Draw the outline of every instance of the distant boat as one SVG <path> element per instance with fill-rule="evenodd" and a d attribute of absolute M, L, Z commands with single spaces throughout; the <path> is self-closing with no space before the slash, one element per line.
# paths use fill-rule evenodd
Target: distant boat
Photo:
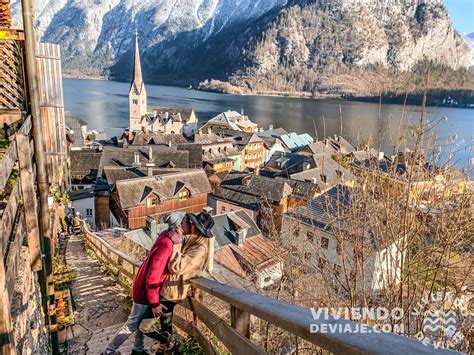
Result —
<path fill-rule="evenodd" d="M 193 90 L 193 86 L 191 85 L 189 85 L 187 89 L 188 90 Z"/>

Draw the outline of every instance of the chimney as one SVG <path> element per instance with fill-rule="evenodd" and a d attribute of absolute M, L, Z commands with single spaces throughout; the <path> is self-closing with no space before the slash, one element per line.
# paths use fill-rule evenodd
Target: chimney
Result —
<path fill-rule="evenodd" d="M 317 184 L 317 178 L 313 177 L 311 180 L 311 181 L 313 184 Z"/>
<path fill-rule="evenodd" d="M 270 125 L 269 127 L 269 131 L 272 131 L 273 129 L 273 125 Z"/>
<path fill-rule="evenodd" d="M 244 244 L 247 234 L 247 228 L 242 228 L 237 231 L 236 232 L 236 242 L 237 246 L 240 246 Z"/>
<path fill-rule="evenodd" d="M 132 165 L 139 166 L 140 166 L 140 161 L 139 152 L 135 152 L 134 155 L 134 164 Z"/>
<path fill-rule="evenodd" d="M 151 145 L 149 148 L 149 161 L 153 161 L 153 151 Z"/>
<path fill-rule="evenodd" d="M 153 167 L 149 166 L 147 168 L 147 176 L 149 176 L 149 177 L 153 176 Z"/>
<path fill-rule="evenodd" d="M 172 144 L 171 139 L 168 143 L 168 146 L 171 147 L 172 147 Z"/>
<path fill-rule="evenodd" d="M 213 213 L 213 208 L 208 206 L 206 208 L 205 206 L 202 210 L 210 215 L 214 214 Z"/>
<path fill-rule="evenodd" d="M 146 222 L 145 233 L 153 240 L 155 240 L 158 235 L 158 223 L 156 219 L 155 219 L 151 216 L 146 216 L 145 218 Z"/>
<path fill-rule="evenodd" d="M 378 160 L 382 160 L 384 157 L 384 152 L 380 151 L 378 155 Z"/>

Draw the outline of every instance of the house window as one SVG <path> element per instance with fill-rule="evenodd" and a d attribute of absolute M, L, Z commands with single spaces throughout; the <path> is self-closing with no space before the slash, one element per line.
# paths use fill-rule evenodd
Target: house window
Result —
<path fill-rule="evenodd" d="M 336 264 L 334 264 L 334 273 L 337 278 L 340 274 L 341 269 L 342 269 L 340 265 Z"/>
<path fill-rule="evenodd" d="M 187 200 L 189 197 L 189 191 L 185 189 L 185 190 L 180 191 L 179 194 L 179 199 L 182 200 Z"/>
<path fill-rule="evenodd" d="M 323 183 L 327 183 L 327 176 L 323 174 L 320 175 L 320 176 Z"/>
<path fill-rule="evenodd" d="M 138 104 L 138 100 L 134 99 L 132 101 L 134 105 L 137 105 Z"/>
<path fill-rule="evenodd" d="M 321 237 L 321 246 L 322 248 L 327 250 L 329 246 L 329 239 L 325 237 Z"/>
<path fill-rule="evenodd" d="M 160 202 L 158 198 L 156 197 L 151 197 L 147 199 L 147 207 L 149 208 L 155 206 L 157 206 L 159 203 Z"/>
<path fill-rule="evenodd" d="M 304 254 L 304 258 L 306 261 L 310 261 L 312 256 L 313 255 L 309 252 L 305 252 Z"/>
<path fill-rule="evenodd" d="M 225 213 L 226 210 L 224 205 L 223 207 L 222 205 L 221 209 L 221 213 Z"/>
<path fill-rule="evenodd" d="M 309 231 L 308 231 L 306 235 L 307 240 L 311 243 L 313 243 L 314 239 L 314 233 Z"/>
<path fill-rule="evenodd" d="M 86 208 L 86 216 L 90 217 L 93 216 L 93 210 L 89 208 Z"/>
<path fill-rule="evenodd" d="M 318 267 L 319 269 L 323 269 L 325 267 L 326 261 L 323 257 L 319 257 L 318 260 Z"/>
<path fill-rule="evenodd" d="M 270 277 L 272 276 L 269 276 L 265 277 L 263 281 L 266 283 L 270 282 L 272 278 Z"/>

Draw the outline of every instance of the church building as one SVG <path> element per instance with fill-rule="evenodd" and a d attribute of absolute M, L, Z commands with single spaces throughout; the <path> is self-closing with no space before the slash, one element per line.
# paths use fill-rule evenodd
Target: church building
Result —
<path fill-rule="evenodd" d="M 156 106 L 147 106 L 147 94 L 142 75 L 140 56 L 138 41 L 138 34 L 136 33 L 135 38 L 134 59 L 133 76 L 129 92 L 129 102 L 130 112 L 129 127 L 131 132 L 140 133 L 138 132 L 151 133 L 176 134 L 182 134 L 189 137 L 193 136 L 197 132 L 198 122 L 197 117 L 193 109 L 173 108 L 168 108 Z"/>

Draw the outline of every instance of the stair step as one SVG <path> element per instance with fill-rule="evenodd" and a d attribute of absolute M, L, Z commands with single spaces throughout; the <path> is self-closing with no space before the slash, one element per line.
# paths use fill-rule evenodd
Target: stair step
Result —
<path fill-rule="evenodd" d="M 99 354 L 104 351 L 107 345 L 117 331 L 121 328 L 123 324 L 117 324 L 112 326 L 95 331 L 87 344 L 88 352 L 86 353 L 93 355 Z M 135 337 L 133 333 L 122 345 L 119 349 L 122 355 L 130 354 L 133 349 L 134 341 Z M 154 340 L 147 337 L 145 337 L 145 348 L 150 351 L 156 343 Z"/>

